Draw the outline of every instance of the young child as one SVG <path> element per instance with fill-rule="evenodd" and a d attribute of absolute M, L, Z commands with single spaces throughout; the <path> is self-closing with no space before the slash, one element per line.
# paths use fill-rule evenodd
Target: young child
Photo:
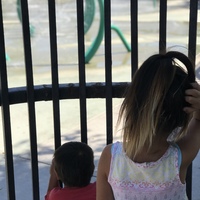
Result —
<path fill-rule="evenodd" d="M 68 142 L 59 147 L 55 152 L 54 156 L 50 170 L 50 175 L 49 184 L 46 196 L 45 195 L 45 200 L 96 200 L 96 183 L 90 183 L 94 170 L 94 161 L 93 150 L 87 145 L 83 143 L 79 142 Z M 64 188 L 59 187 L 59 180 L 64 184 Z"/>
<path fill-rule="evenodd" d="M 199 151 L 200 145 L 200 86 L 195 81 L 195 77 L 193 65 L 190 61 L 184 54 L 172 51 L 162 55 L 158 54 L 149 57 L 136 72 L 121 107 L 119 115 L 118 124 L 123 119 L 123 143 L 119 142 L 106 146 L 102 154 L 99 162 L 97 178 L 97 200 L 169 200 L 187 200 L 185 182 L 187 169 Z M 169 142 L 169 136 L 173 133 L 174 140 Z M 187 73 L 182 67 L 186 67 Z"/>

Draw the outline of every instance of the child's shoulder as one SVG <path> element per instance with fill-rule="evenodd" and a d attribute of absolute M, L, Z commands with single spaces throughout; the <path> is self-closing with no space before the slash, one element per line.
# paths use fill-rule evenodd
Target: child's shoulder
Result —
<path fill-rule="evenodd" d="M 122 150 L 123 146 L 122 142 L 114 142 L 116 143 L 109 144 L 105 147 L 102 153 L 104 155 L 109 157 L 110 155 L 111 157 L 112 152 L 116 150 L 117 149 L 118 149 Z"/>
<path fill-rule="evenodd" d="M 105 146 L 102 152 L 102 156 L 104 157 L 108 157 L 107 156 L 109 157 L 111 154 L 112 145 L 114 144 L 107 144 L 109 145 Z"/>

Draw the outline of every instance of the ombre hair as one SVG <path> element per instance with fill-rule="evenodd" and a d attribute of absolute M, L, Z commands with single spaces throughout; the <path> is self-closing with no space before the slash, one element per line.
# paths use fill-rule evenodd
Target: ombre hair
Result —
<path fill-rule="evenodd" d="M 191 116 L 187 114 L 182 109 L 189 104 L 185 100 L 185 90 L 191 88 L 191 84 L 189 83 L 195 82 L 195 76 L 193 64 L 183 53 L 172 51 L 165 54 L 156 54 L 148 58 L 141 66 L 134 75 L 133 79 L 125 95 L 125 98 L 120 109 L 118 124 L 122 121 L 123 123 L 123 141 L 124 149 L 128 157 L 133 158 L 141 150 L 144 145 L 147 145 L 149 149 L 155 136 L 166 137 L 170 135 L 172 131 L 178 128 L 178 132 L 177 136 L 180 138 L 185 134 Z M 183 70 L 183 65 L 187 70 Z"/>

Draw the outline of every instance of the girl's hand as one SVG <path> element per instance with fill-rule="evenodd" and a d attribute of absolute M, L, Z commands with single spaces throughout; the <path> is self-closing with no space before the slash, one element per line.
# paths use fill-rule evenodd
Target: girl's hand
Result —
<path fill-rule="evenodd" d="M 186 94 L 185 99 L 190 105 L 186 107 L 183 109 L 186 113 L 190 114 L 194 115 L 193 116 L 188 126 L 186 135 L 180 139 L 177 143 L 180 149 L 181 149 L 182 157 L 182 161 L 180 169 L 180 176 L 182 180 L 184 180 L 186 176 L 186 172 L 188 167 L 192 162 L 195 158 L 200 148 L 200 98 L 200 85 L 197 83 L 193 83 L 191 84 L 193 88 L 186 90 L 185 93 Z"/>
<path fill-rule="evenodd" d="M 191 84 L 193 88 L 191 89 L 186 90 L 185 93 L 186 94 L 185 98 L 186 102 L 187 102 L 192 106 L 186 107 L 184 109 L 184 111 L 189 114 L 194 112 L 195 118 L 200 119 L 200 85 L 196 82 Z"/>

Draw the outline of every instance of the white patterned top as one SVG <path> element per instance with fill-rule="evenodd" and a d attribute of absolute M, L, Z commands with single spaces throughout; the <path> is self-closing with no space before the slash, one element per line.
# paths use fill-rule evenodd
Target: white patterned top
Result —
<path fill-rule="evenodd" d="M 187 200 L 186 191 L 186 185 L 181 183 L 179 176 L 179 162 L 181 158 L 181 153 L 179 148 L 175 145 L 171 144 L 165 153 L 160 159 L 155 162 L 141 163 L 137 163 L 128 158 L 123 150 L 123 146 L 121 142 L 117 142 L 112 145 L 111 156 L 112 154 L 111 161 L 110 170 L 108 180 L 112 188 L 115 200 Z"/>

